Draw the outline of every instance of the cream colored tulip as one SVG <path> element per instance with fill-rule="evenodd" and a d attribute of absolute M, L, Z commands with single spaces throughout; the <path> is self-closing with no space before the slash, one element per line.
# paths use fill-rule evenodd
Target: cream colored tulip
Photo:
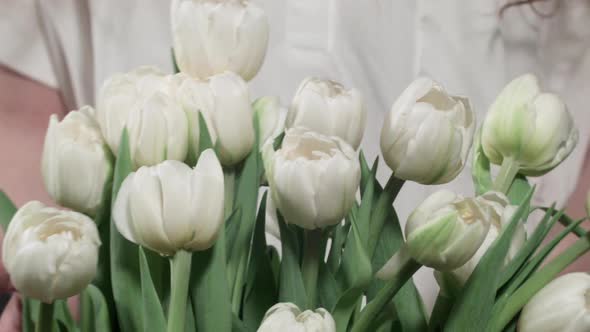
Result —
<path fill-rule="evenodd" d="M 441 190 L 432 194 L 417 207 L 408 218 L 405 229 L 406 243 L 410 256 L 423 265 L 442 271 L 447 271 L 455 269 L 466 263 L 476 252 L 485 239 L 488 232 L 493 211 L 483 197 L 471 198 L 465 198 L 450 191 Z"/>
<path fill-rule="evenodd" d="M 280 149 L 275 152 L 270 141 L 266 144 L 263 154 L 266 175 L 269 182 L 274 203 L 285 219 L 287 223 L 295 224 L 306 229 L 322 228 L 339 223 L 348 214 L 354 203 L 360 179 L 360 168 L 354 150 L 345 142 L 337 137 L 329 137 L 300 128 L 292 128 L 287 130 Z"/>
<path fill-rule="evenodd" d="M 88 217 L 77 212 L 61 210 L 46 206 L 38 201 L 31 201 L 19 209 L 12 219 L 5 234 L 2 250 L 2 259 L 14 287 L 24 296 L 40 300 L 46 303 L 50 303 L 57 299 L 64 299 L 77 294 L 84 290 L 95 276 L 98 262 L 98 250 L 100 243 L 98 232 L 94 222 Z"/>
<path fill-rule="evenodd" d="M 507 197 L 499 192 L 488 192 L 478 197 L 482 203 L 491 208 L 490 219 L 490 227 L 483 242 L 472 257 L 462 266 L 454 270 L 445 273 L 435 272 L 435 277 L 442 289 L 446 289 L 450 292 L 455 292 L 463 287 L 488 249 L 493 245 L 498 237 L 509 224 L 517 206 L 511 205 Z M 527 236 L 524 223 L 519 222 L 513 235 L 512 241 L 504 261 L 504 266 L 507 266 L 516 255 L 526 242 Z"/>
<path fill-rule="evenodd" d="M 281 105 L 278 97 L 270 96 L 266 96 L 257 99 L 253 104 L 254 111 L 258 125 L 259 135 L 258 140 L 261 148 L 267 140 L 273 140 L 282 133 L 283 133 L 286 114 L 286 110 Z"/>
<path fill-rule="evenodd" d="M 531 74 L 526 74 L 515 79 L 504 88 L 491 106 L 482 125 L 482 132 L 481 143 L 485 154 L 493 164 L 501 165 L 506 158 L 517 165 L 520 173 L 530 176 L 538 176 L 546 173 L 561 163 L 571 152 L 577 143 L 578 133 L 571 116 L 561 98 L 554 94 L 541 92 L 537 78 Z"/>
<path fill-rule="evenodd" d="M 305 79 L 300 85 L 294 97 L 287 116 L 286 123 L 286 128 L 299 127 L 304 127 L 328 136 L 338 136 L 357 150 L 363 137 L 366 120 L 366 111 L 361 93 L 356 89 L 347 89 L 339 83 L 329 80 L 311 77 Z"/>
<path fill-rule="evenodd" d="M 125 127 L 128 131 L 131 157 L 136 167 L 154 165 L 168 159 L 184 161 L 187 155 L 189 140 L 188 122 L 187 117 L 177 99 L 175 87 L 170 78 L 154 67 L 141 67 L 128 73 L 115 75 L 105 82 L 99 94 L 96 116 L 104 137 L 114 154 L 118 153 L 121 135 Z"/>
<path fill-rule="evenodd" d="M 472 143 L 475 125 L 475 115 L 467 98 L 448 94 L 441 85 L 429 78 L 419 78 L 410 84 L 394 103 L 384 122 L 381 134 L 381 150 L 384 160 L 394 173 L 397 178 L 417 182 L 423 184 L 439 184 L 446 183 L 452 180 L 460 173 L 464 166 Z"/>
<path fill-rule="evenodd" d="M 188 116 L 191 130 L 198 130 L 198 111 L 203 115 L 210 135 L 220 161 L 225 166 L 232 166 L 243 160 L 251 151 L 254 143 L 255 135 L 253 121 L 253 112 L 249 97 L 248 86 L 241 77 L 231 72 L 225 72 L 202 80 L 194 79 L 182 74 L 178 75 L 175 79 L 177 87 L 176 96 Z M 198 131 L 193 131 L 191 147 L 196 150 L 198 146 Z"/>
<path fill-rule="evenodd" d="M 45 185 L 48 193 L 58 204 L 92 216 L 96 214 L 104 199 L 105 190 L 109 189 L 108 183 L 112 176 L 112 156 L 93 117 L 94 110 L 90 107 L 86 106 L 77 111 L 72 111 L 60 122 L 55 114 L 51 116 L 45 139 L 42 160 L 42 172 Z"/>
<path fill-rule="evenodd" d="M 590 274 L 581 272 L 562 275 L 548 284 L 536 294 L 533 297 L 525 306 L 522 311 L 518 323 L 518 332 L 586 332 L 590 331 Z"/>
<path fill-rule="evenodd" d="M 202 153 L 194 169 L 181 162 L 169 160 L 152 167 L 143 167 L 128 176 L 122 184 L 113 208 L 113 218 L 118 231 L 128 240 L 164 255 L 174 255 L 178 250 L 199 251 L 207 249 L 213 245 L 223 225 L 224 189 L 223 170 L 213 150 L 209 149 Z"/>
<path fill-rule="evenodd" d="M 261 67 L 266 53 L 269 35 L 268 21 L 265 12 L 253 3 L 245 0 L 173 0 L 171 7 L 171 14 L 173 45 L 177 64 L 181 71 L 197 78 L 205 78 L 228 70 L 237 73 L 246 80 L 252 79 Z"/>
<path fill-rule="evenodd" d="M 267 311 L 257 332 L 275 332 L 279 331 L 284 332 L 336 332 L 336 325 L 334 320 L 328 311 L 322 308 L 317 309 L 313 311 L 307 310 L 302 312 L 297 306 L 291 303 L 278 303 L 272 307 Z"/>

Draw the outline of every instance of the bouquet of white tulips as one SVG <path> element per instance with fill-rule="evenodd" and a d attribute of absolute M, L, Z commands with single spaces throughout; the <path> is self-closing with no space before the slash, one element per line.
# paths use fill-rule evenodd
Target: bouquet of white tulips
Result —
<path fill-rule="evenodd" d="M 47 190 L 61 210 L 33 200 L 17 210 L 5 194 L 0 195 L 0 221 L 5 230 L 2 258 L 13 284 L 23 298 L 23 331 L 166 331 L 170 332 L 293 331 L 490 331 L 590 331 L 590 275 L 578 272 L 555 279 L 564 268 L 590 250 L 590 235 L 575 221 L 553 207 L 531 206 L 533 191 L 526 176 L 541 176 L 560 164 L 574 149 L 578 136 L 571 117 L 559 96 L 541 91 L 537 79 L 531 75 L 519 76 L 502 90 L 479 128 L 468 98 L 449 94 L 440 84 L 428 78 L 418 78 L 399 96 L 384 121 L 381 136 L 382 157 L 392 173 L 388 181 L 380 183 L 376 177 L 379 158 L 369 165 L 359 148 L 365 125 L 366 109 L 360 92 L 329 80 L 309 77 L 299 87 L 287 112 L 274 96 L 250 100 L 247 81 L 254 77 L 263 62 L 268 40 L 268 22 L 263 10 L 243 0 L 179 0 L 172 3 L 173 52 L 177 73 L 166 74 L 150 66 L 113 76 L 102 86 L 96 107 L 86 106 L 61 119 L 51 117 L 43 150 L 42 171 Z M 417 203 L 409 218 L 400 225 L 393 204 L 406 180 L 426 185 L 450 183 L 464 168 L 471 154 L 474 194 L 466 197 L 444 189 Z M 433 269 L 440 290 L 433 311 L 427 313 L 411 276 L 424 265 Z M 580 239 L 550 261 L 548 255 L 571 232 Z M 528 235 L 525 224 L 540 209 L 545 215 Z M 71 314 L 66 299 L 79 294 L 80 310 L 77 316 Z M 554 238 L 545 239 L 558 222 L 566 226 Z M 266 236 L 281 238 L 270 246 Z"/>

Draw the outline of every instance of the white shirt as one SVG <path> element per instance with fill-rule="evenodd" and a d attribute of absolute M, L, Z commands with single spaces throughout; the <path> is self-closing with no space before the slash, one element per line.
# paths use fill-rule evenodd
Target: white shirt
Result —
<path fill-rule="evenodd" d="M 263 95 L 278 95 L 285 104 L 289 103 L 300 81 L 308 76 L 323 76 L 341 82 L 346 86 L 358 88 L 364 95 L 368 110 L 366 133 L 361 147 L 371 162 L 379 153 L 379 134 L 384 116 L 403 89 L 417 76 L 428 75 L 443 84 L 449 92 L 470 97 L 480 123 L 488 107 L 504 85 L 519 74 L 533 72 L 539 76 L 546 89 L 560 94 L 568 104 L 580 133 L 579 145 L 566 162 L 541 179 L 532 179 L 538 186 L 536 199 L 547 204 L 553 201 L 563 204 L 575 187 L 586 151 L 590 129 L 590 114 L 586 110 L 586 100 L 590 95 L 590 2 L 583 0 L 548 1 L 534 6 L 538 12 L 548 13 L 558 6 L 551 17 L 539 16 L 531 6 L 512 7 L 501 17 L 497 14 L 503 2 L 488 0 L 253 0 L 266 10 L 270 24 L 270 41 L 265 61 L 257 77 L 251 81 L 251 94 L 253 98 Z M 114 73 L 127 71 L 141 65 L 151 64 L 172 72 L 169 2 L 161 0 L 102 0 L 98 1 L 66 0 L 53 1 L 5 0 L 0 5 L 0 63 L 51 87 L 59 87 L 68 108 L 75 109 L 86 104 L 94 104 L 96 94 L 104 80 Z M 394 204 L 402 224 L 412 209 L 430 193 L 442 187 L 406 183 Z M 428 307 L 432 306 L 437 288 L 429 269 L 422 269 L 415 278 Z M 459 177 L 445 187 L 470 196 L 473 192 L 469 164 Z M 382 162 L 379 173 L 380 180 L 385 182 L 390 172 Z"/>

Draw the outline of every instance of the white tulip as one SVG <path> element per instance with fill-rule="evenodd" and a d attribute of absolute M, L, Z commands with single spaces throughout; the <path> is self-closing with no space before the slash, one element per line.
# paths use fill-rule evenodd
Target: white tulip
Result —
<path fill-rule="evenodd" d="M 112 159 L 111 154 L 93 117 L 94 110 L 90 106 L 86 106 L 77 111 L 71 111 L 60 123 L 56 115 L 51 116 L 45 139 L 42 160 L 42 172 L 45 186 L 50 196 L 60 205 L 94 216 L 103 201 L 105 191 L 112 175 Z"/>
<path fill-rule="evenodd" d="M 515 79 L 504 88 L 491 106 L 485 120 L 482 125 L 482 135 L 481 142 L 484 152 L 491 162 L 499 165 L 506 159 L 511 160 L 518 165 L 520 173 L 530 176 L 536 176 L 544 174 L 554 168 L 569 155 L 577 143 L 578 133 L 574 126 L 572 118 L 562 100 L 557 95 L 541 92 L 537 78 L 531 74 L 526 74 Z"/>
<path fill-rule="evenodd" d="M 381 151 L 385 161 L 392 170 L 397 178 L 417 182 L 423 184 L 439 184 L 446 183 L 452 180 L 460 173 L 464 166 L 471 146 L 476 121 L 475 116 L 468 99 L 448 94 L 441 85 L 429 78 L 418 78 L 396 100 L 386 118 L 381 133 Z"/>
<path fill-rule="evenodd" d="M 268 139 L 273 140 L 283 132 L 286 114 L 286 111 L 282 108 L 278 97 L 267 96 L 259 98 L 253 103 L 253 107 L 257 123 L 258 121 L 259 135 L 258 137 L 261 148 Z"/>
<path fill-rule="evenodd" d="M 518 206 L 511 205 L 507 197 L 499 192 L 488 192 L 476 198 L 481 202 L 491 208 L 490 219 L 490 227 L 484 240 L 475 253 L 464 265 L 454 270 L 443 273 L 435 271 L 435 277 L 441 288 L 454 292 L 462 288 L 469 278 L 479 262 L 498 237 L 502 232 L 504 228 L 508 226 L 515 211 Z M 512 241 L 504 261 L 504 266 L 507 266 L 525 244 L 527 236 L 524 223 L 519 222 L 513 235 Z"/>
<path fill-rule="evenodd" d="M 5 234 L 2 250 L 2 259 L 14 287 L 25 296 L 40 300 L 46 303 L 50 303 L 57 299 L 63 299 L 78 294 L 89 284 L 96 274 L 100 241 L 97 229 L 93 221 L 88 217 L 78 212 L 59 210 L 45 205 L 36 201 L 31 201 L 19 209 L 12 219 Z"/>
<path fill-rule="evenodd" d="M 337 136 L 349 143 L 355 150 L 359 147 L 364 132 L 366 120 L 366 111 L 361 93 L 356 89 L 348 90 L 338 82 L 311 77 L 304 80 L 300 85 L 294 97 L 286 119 L 286 127 L 304 127 L 328 136 Z"/>
<path fill-rule="evenodd" d="M 275 332 L 279 331 L 284 332 L 336 332 L 336 325 L 334 320 L 328 311 L 322 308 L 319 308 L 313 311 L 307 310 L 303 312 L 295 305 L 291 303 L 278 303 L 272 307 L 267 311 L 257 332 Z"/>
<path fill-rule="evenodd" d="M 169 77 L 152 67 L 141 67 L 128 73 L 115 75 L 105 82 L 99 96 L 96 116 L 104 137 L 114 154 L 118 153 L 121 135 L 125 126 L 128 131 L 131 157 L 136 167 L 154 165 L 168 159 L 184 161 L 186 157 L 189 143 L 187 118 L 177 99 L 174 85 Z"/>
<path fill-rule="evenodd" d="M 337 137 L 329 137 L 300 128 L 292 128 L 287 130 L 280 149 L 275 152 L 270 141 L 265 145 L 263 153 L 266 174 L 271 190 L 273 201 L 287 223 L 295 224 L 306 229 L 322 228 L 339 223 L 349 212 L 353 205 L 360 180 L 360 168 L 356 158 L 355 151 L 345 142 Z"/>
<path fill-rule="evenodd" d="M 525 306 L 522 311 L 518 323 L 518 332 L 586 332 L 590 331 L 590 274 L 578 272 L 564 275 L 554 280 L 548 284 L 536 294 L 533 297 Z"/>
<path fill-rule="evenodd" d="M 176 96 L 187 113 L 190 123 L 190 128 L 198 128 L 198 112 L 200 111 L 207 124 L 208 130 L 217 153 L 222 164 L 226 166 L 232 166 L 243 160 L 251 152 L 255 138 L 253 122 L 253 112 L 249 97 L 248 86 L 241 77 L 231 72 L 225 72 L 202 80 L 190 78 L 186 75 L 177 75 L 178 88 Z M 191 138 L 193 148 L 198 148 L 198 131 L 197 136 Z"/>
<path fill-rule="evenodd" d="M 485 239 L 490 227 L 490 219 L 493 212 L 491 208 L 482 197 L 472 198 L 465 198 L 447 190 L 442 190 L 432 194 L 417 207 L 408 218 L 405 229 L 406 241 L 409 254 L 417 261 L 423 265 L 439 270 L 444 271 L 455 269 L 463 265 L 473 256 Z"/>
<path fill-rule="evenodd" d="M 223 170 L 212 149 L 208 149 L 202 153 L 194 169 L 181 162 L 170 160 L 151 167 L 142 167 L 136 172 L 130 174 L 124 181 L 117 196 L 113 209 L 113 218 L 118 231 L 128 240 L 148 248 L 163 255 L 174 255 L 178 250 L 198 251 L 207 249 L 213 245 L 223 224 L 224 188 Z"/>
<path fill-rule="evenodd" d="M 262 65 L 268 44 L 269 30 L 267 17 L 263 10 L 251 2 L 244 0 L 174 0 L 171 6 L 171 17 L 174 52 L 177 64 L 180 70 L 194 77 L 203 78 L 229 70 L 235 72 L 248 81 L 254 77 Z"/>

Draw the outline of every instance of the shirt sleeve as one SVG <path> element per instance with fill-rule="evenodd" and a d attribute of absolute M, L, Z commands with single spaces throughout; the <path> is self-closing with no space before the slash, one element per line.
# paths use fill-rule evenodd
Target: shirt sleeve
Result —
<path fill-rule="evenodd" d="M 53 88 L 57 88 L 57 81 L 50 60 L 44 37 L 42 32 L 36 5 L 34 0 L 7 0 L 5 1 L 0 1 L 0 45 L 0 64 L 16 72 Z"/>

